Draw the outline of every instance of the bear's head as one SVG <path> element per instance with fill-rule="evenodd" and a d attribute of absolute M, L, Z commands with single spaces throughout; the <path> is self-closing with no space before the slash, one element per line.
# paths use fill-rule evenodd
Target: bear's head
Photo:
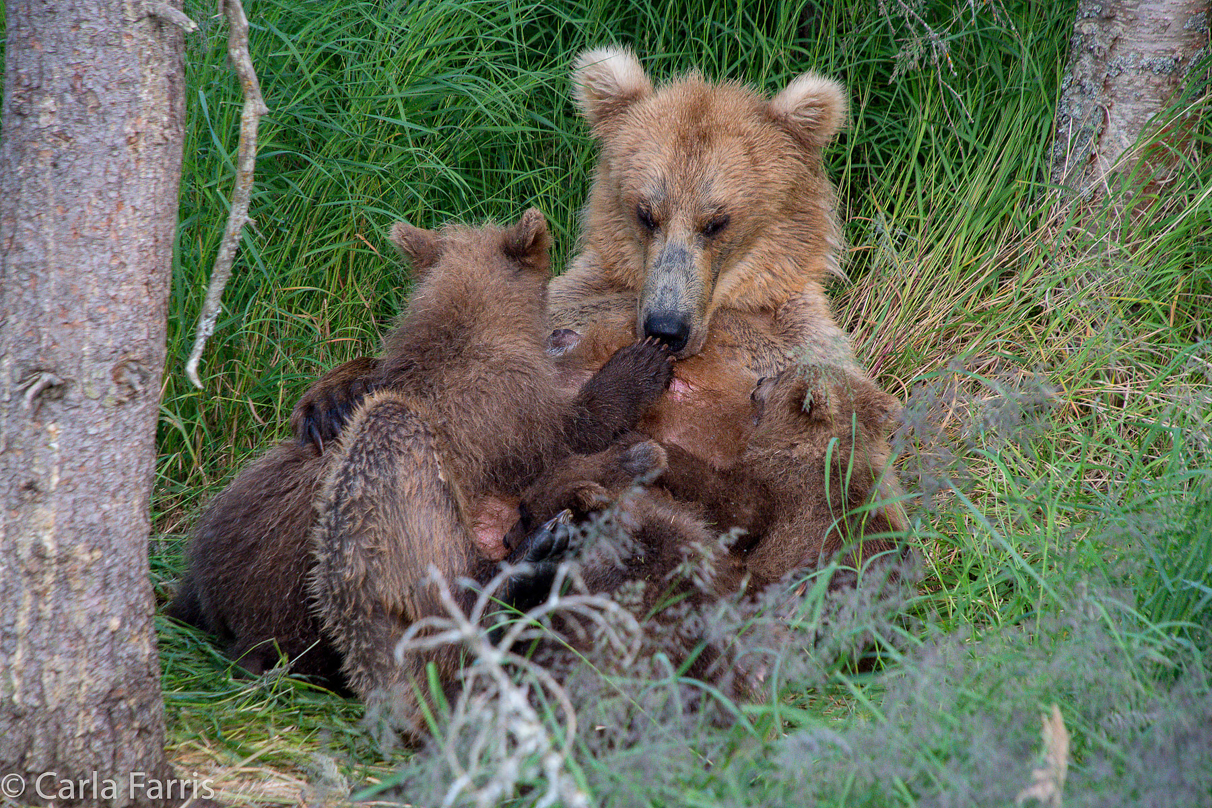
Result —
<path fill-rule="evenodd" d="M 755 426 L 745 458 L 752 463 L 761 454 L 781 457 L 791 455 L 818 460 L 829 459 L 830 465 L 859 469 L 868 477 L 877 476 L 888 459 L 883 455 L 884 438 L 892 427 L 901 408 L 900 402 L 893 396 L 882 391 L 863 374 L 844 368 L 817 366 L 794 366 L 759 382 L 752 394 Z M 879 453 L 873 456 L 872 449 L 879 447 Z"/>
<path fill-rule="evenodd" d="M 550 272 L 549 252 L 551 240 L 544 215 L 531 207 L 511 227 L 449 225 L 438 231 L 423 230 L 401 221 L 392 225 L 389 240 L 412 268 L 417 283 L 402 322 L 424 322 L 474 337 L 483 343 L 489 335 L 515 334 L 545 338 L 549 330 L 546 323 L 546 295 Z M 436 333 L 426 338 L 441 339 Z"/>
<path fill-rule="evenodd" d="M 631 52 L 619 47 L 584 52 L 577 61 L 574 79 L 577 104 L 591 125 L 602 152 L 587 209 L 587 247 L 608 278 L 638 292 L 637 337 L 654 336 L 665 341 L 680 359 L 701 350 L 714 312 L 721 307 L 754 311 L 777 307 L 830 273 L 841 275 L 838 259 L 841 237 L 834 210 L 834 193 L 823 167 L 821 150 L 842 127 L 846 114 L 846 99 L 840 84 L 812 73 L 799 75 L 771 100 L 737 83 L 713 84 L 693 73 L 656 88 Z"/>

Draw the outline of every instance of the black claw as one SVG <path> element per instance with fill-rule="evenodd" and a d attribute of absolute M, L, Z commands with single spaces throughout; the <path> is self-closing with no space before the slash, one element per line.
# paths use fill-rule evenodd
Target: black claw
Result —
<path fill-rule="evenodd" d="M 569 546 L 569 532 L 566 527 L 572 520 L 572 511 L 565 510 L 532 532 L 525 540 L 524 566 L 509 578 L 501 589 L 499 597 L 505 603 L 521 611 L 526 611 L 544 600 L 548 595 L 554 582 L 559 563 Z"/>
<path fill-rule="evenodd" d="M 556 518 L 557 522 L 563 529 L 555 529 L 556 542 L 552 554 L 561 556 L 568 551 L 570 541 L 571 531 L 566 528 L 572 521 L 573 515 L 571 511 L 566 509 L 559 514 Z"/>
<path fill-rule="evenodd" d="M 569 540 L 569 531 L 563 528 L 571 522 L 572 516 L 571 511 L 566 509 L 545 523 L 532 534 L 525 557 L 526 561 L 532 563 L 551 560 L 567 551 Z"/>
<path fill-rule="evenodd" d="M 555 534 L 546 525 L 535 532 L 524 560 L 529 563 L 535 563 L 550 556 L 554 549 L 556 538 Z"/>
<path fill-rule="evenodd" d="M 309 437 L 311 442 L 315 444 L 320 454 L 324 452 L 324 442 L 319 429 L 314 420 L 309 420 L 306 433 Z"/>

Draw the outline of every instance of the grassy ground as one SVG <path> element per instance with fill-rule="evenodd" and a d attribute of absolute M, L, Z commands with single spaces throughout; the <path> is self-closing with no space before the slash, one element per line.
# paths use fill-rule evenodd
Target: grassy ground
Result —
<path fill-rule="evenodd" d="M 926 576 L 914 593 L 891 604 L 808 597 L 781 678 L 788 686 L 722 728 L 669 712 L 675 682 L 610 684 L 638 716 L 630 745 L 596 740 L 590 708 L 565 759 L 557 804 L 633 805 L 1008 805 L 1045 759 L 1038 716 L 1057 704 L 1070 737 L 1066 803 L 1085 805 L 1211 804 L 1212 688 L 1212 464 L 1208 311 L 1212 309 L 1212 141 L 1206 80 L 1193 80 L 1180 106 L 1195 123 L 1181 148 L 1162 147 L 1173 167 L 1115 211 L 1057 204 L 1043 172 L 1073 11 L 1070 3 L 923 4 L 913 16 L 867 4 L 665 4 L 264 0 L 250 6 L 254 55 L 268 103 L 252 215 L 216 334 L 203 360 L 204 391 L 193 390 L 183 375 L 204 285 L 225 220 L 240 105 L 212 5 L 186 3 L 203 28 L 189 38 L 189 124 L 160 437 L 153 575 L 162 594 L 179 571 L 181 542 L 200 506 L 249 457 L 282 437 L 290 406 L 313 376 L 350 356 L 373 351 L 382 328 L 407 299 L 408 284 L 386 248 L 385 229 L 398 217 L 429 227 L 450 219 L 510 219 L 535 204 L 550 217 L 560 264 L 572 253 L 594 153 L 568 99 L 567 68 L 579 49 L 612 41 L 632 44 L 658 79 L 692 67 L 774 91 L 806 67 L 842 78 L 852 94 L 852 124 L 826 156 L 843 199 L 851 282 L 833 286 L 837 312 L 880 384 L 907 402 L 898 464 L 909 487 Z M 359 706 L 290 679 L 241 680 L 204 640 L 163 622 L 160 630 L 172 753 L 182 768 L 221 776 L 225 795 L 237 802 L 339 802 L 380 782 L 403 784 L 378 796 L 436 805 L 453 775 L 443 757 L 384 751 L 359 726 Z M 524 788 L 504 804 L 537 805 L 555 781 L 531 760 L 516 773 Z M 886 652 L 881 674 L 856 673 L 852 648 L 873 641 Z M 496 781 L 471 766 L 481 788 Z"/>

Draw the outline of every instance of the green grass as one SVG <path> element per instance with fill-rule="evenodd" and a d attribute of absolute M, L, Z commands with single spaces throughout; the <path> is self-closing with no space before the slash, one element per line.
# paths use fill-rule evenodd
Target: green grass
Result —
<path fill-rule="evenodd" d="M 407 299 L 409 285 L 384 237 L 397 217 L 430 227 L 447 220 L 511 219 L 531 204 L 548 214 L 561 266 L 575 250 L 578 216 L 594 160 L 592 145 L 568 98 L 568 67 L 580 49 L 614 41 L 633 45 L 658 80 L 696 66 L 711 77 L 744 80 L 772 92 L 807 67 L 841 78 L 851 91 L 851 125 L 825 156 L 840 191 L 852 282 L 833 285 L 835 309 L 879 383 L 908 403 L 898 468 L 909 485 L 925 577 L 909 599 L 850 606 L 810 596 L 792 629 L 801 651 L 780 658 L 781 695 L 743 709 L 746 719 L 724 729 L 668 710 L 678 684 L 669 678 L 611 683 L 596 709 L 639 711 L 631 749 L 596 739 L 588 706 L 566 770 L 596 805 L 1009 805 L 1040 757 L 1039 714 L 1058 704 L 1073 739 L 1066 805 L 1151 804 L 1166 780 L 1207 785 L 1207 727 L 1212 718 L 1209 633 L 1212 629 L 1212 464 L 1208 311 L 1212 310 L 1212 141 L 1206 73 L 1194 75 L 1178 105 L 1194 121 L 1167 174 L 1137 188 L 1119 211 L 1058 205 L 1044 178 L 1052 114 L 1067 52 L 1073 7 L 1069 3 L 923 4 L 920 21 L 853 4 L 711 4 L 429 2 L 393 3 L 264 0 L 249 7 L 253 54 L 271 113 L 264 119 L 251 216 L 215 335 L 202 359 L 203 392 L 183 376 L 206 279 L 226 218 L 238 126 L 239 90 L 225 63 L 225 31 L 208 4 L 186 3 L 203 28 L 189 37 L 187 89 L 189 116 L 159 441 L 153 576 L 163 595 L 179 569 L 182 538 L 203 502 L 248 458 L 282 437 L 292 403 L 319 371 L 374 348 L 382 328 Z M 441 793 L 450 776 L 440 760 L 380 749 L 358 725 L 358 706 L 289 679 L 243 680 L 195 634 L 160 624 L 170 742 L 177 762 L 248 786 L 232 800 L 292 803 L 300 792 L 341 796 L 404 777 L 406 802 Z M 881 648 L 881 673 L 853 663 L 855 647 Z M 534 788 L 506 804 L 531 805 L 545 792 L 542 775 L 528 775 Z"/>

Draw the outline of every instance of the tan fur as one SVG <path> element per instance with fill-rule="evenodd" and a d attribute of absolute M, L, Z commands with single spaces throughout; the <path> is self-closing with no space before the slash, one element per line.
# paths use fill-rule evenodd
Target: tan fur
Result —
<path fill-rule="evenodd" d="M 844 124 L 847 109 L 841 86 L 812 73 L 801 74 L 771 100 L 737 83 L 711 84 L 694 73 L 655 88 L 629 50 L 608 48 L 587 53 L 578 61 L 574 81 L 578 103 L 601 147 L 599 163 L 586 208 L 584 246 L 566 273 L 552 282 L 549 300 L 553 328 L 577 331 L 601 353 L 651 332 L 673 342 L 678 360 L 670 391 L 648 414 L 639 429 L 663 443 L 678 447 L 722 470 L 739 461 L 748 439 L 745 418 L 752 383 L 797 364 L 828 366 L 862 377 L 847 335 L 836 325 L 822 284 L 829 275 L 840 276 L 841 239 L 833 192 L 820 152 Z M 873 436 L 872 452 L 887 458 L 885 435 Z M 898 505 L 890 505 L 888 519 L 904 522 Z"/>
<path fill-rule="evenodd" d="M 550 322 L 565 344 L 557 350 L 562 383 L 573 386 L 589 376 L 615 350 L 646 334 L 650 324 L 664 328 L 663 340 L 680 340 L 667 327 L 685 328 L 670 391 L 647 414 L 639 429 L 664 444 L 679 447 L 715 468 L 728 470 L 740 460 L 748 440 L 749 391 L 755 381 L 802 363 L 863 376 L 847 336 L 835 322 L 822 284 L 829 275 L 839 275 L 840 231 L 820 151 L 846 122 L 846 100 L 839 84 L 811 73 L 803 73 L 770 100 L 738 84 L 714 85 L 693 74 L 656 88 L 628 49 L 606 48 L 587 52 L 578 60 L 574 80 L 576 99 L 600 144 L 600 161 L 585 212 L 585 245 L 566 273 L 552 282 L 549 294 Z M 356 385 L 320 387 L 308 396 L 308 429 L 327 436 L 339 431 L 346 400 L 357 397 Z M 905 523 L 899 504 L 883 508 L 890 523 Z M 883 434 L 872 437 L 872 452 L 888 456 Z M 728 221 L 718 232 L 704 232 L 723 215 Z M 889 475 L 887 499 L 895 499 L 896 481 Z M 642 207 L 655 226 L 650 228 L 637 215 Z"/>
<path fill-rule="evenodd" d="M 749 394 L 761 376 L 748 367 L 749 353 L 737 344 L 711 340 L 700 353 L 677 362 L 674 370 L 675 378 L 667 394 L 646 411 L 637 428 L 643 435 L 660 435 L 664 443 L 695 448 L 703 459 L 719 469 L 735 464 L 746 444 L 751 426 Z M 589 327 L 589 336 L 582 338 L 573 330 L 563 337 L 557 363 L 567 384 L 587 379 L 616 346 L 630 338 L 632 332 L 627 328 Z M 752 340 L 762 339 L 761 335 L 744 331 L 745 319 L 752 319 L 759 330 L 763 321 L 746 314 L 726 312 L 724 318 L 738 323 L 737 331 Z"/>
<path fill-rule="evenodd" d="M 574 81 L 583 112 L 594 127 L 602 153 L 586 210 L 585 247 L 568 272 L 552 288 L 552 311 L 579 310 L 591 299 L 630 291 L 639 333 L 646 316 L 657 310 L 675 310 L 691 319 L 690 339 L 678 358 L 699 352 L 717 309 L 773 312 L 830 274 L 839 275 L 840 232 L 834 209 L 834 194 L 821 162 L 820 147 L 832 139 L 846 113 L 840 86 L 807 73 L 771 101 L 738 84 L 713 85 L 692 74 L 655 90 L 634 75 L 643 71 L 629 52 L 609 49 L 583 56 Z M 689 257 L 684 272 L 657 271 L 670 250 L 683 250 Z M 714 217 L 727 215 L 727 225 L 713 236 L 703 233 Z M 650 233 L 636 217 L 639 208 L 647 209 L 658 226 Z M 578 318 L 566 324 L 557 316 L 557 324 L 576 328 L 592 321 Z"/>

